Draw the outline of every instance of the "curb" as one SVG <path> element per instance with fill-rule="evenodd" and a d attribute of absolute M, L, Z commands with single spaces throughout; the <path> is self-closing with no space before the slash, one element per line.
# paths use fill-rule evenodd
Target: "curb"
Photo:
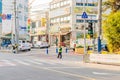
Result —
<path fill-rule="evenodd" d="M 11 50 L 0 50 L 0 52 L 5 53 L 11 53 Z"/>

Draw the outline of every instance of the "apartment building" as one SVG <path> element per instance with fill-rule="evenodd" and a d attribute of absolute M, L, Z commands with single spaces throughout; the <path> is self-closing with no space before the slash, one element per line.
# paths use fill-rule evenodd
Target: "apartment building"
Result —
<path fill-rule="evenodd" d="M 23 39 L 27 39 L 29 38 L 27 28 L 28 11 L 28 0 L 2 0 L 2 15 L 1 13 L 2 19 L 2 35 L 9 34 L 7 33 L 11 33 L 15 34 L 15 27 L 17 27 L 18 30 L 17 30 L 19 34 L 19 38 L 21 39 L 25 38 Z M 15 6 L 16 6 L 16 10 L 15 11 Z M 15 16 L 15 12 L 16 12 L 16 17 Z M 15 20 L 15 17 L 16 18 L 16 23 Z M 16 24 L 15 26 L 15 22 Z"/>
<path fill-rule="evenodd" d="M 58 43 L 63 42 L 64 42 L 68 45 L 70 45 L 70 41 L 71 29 L 72 28 L 71 25 L 71 15 L 72 17 L 71 12 L 71 5 L 72 1 L 70 0 L 53 0 L 50 4 L 50 16 L 49 14 L 50 18 L 50 32 L 49 30 L 50 35 L 50 39 L 51 45 L 58 45 Z"/>
<path fill-rule="evenodd" d="M 53 0 L 50 4 L 50 29 L 49 34 L 50 32 L 50 37 L 51 45 L 57 44 L 61 42 L 65 44 L 66 46 L 73 47 L 74 44 L 79 44 L 84 45 L 80 43 L 83 43 L 83 40 L 80 39 L 83 39 L 84 25 L 84 18 L 83 20 L 82 15 L 85 9 L 86 14 L 87 12 L 88 17 L 85 21 L 86 26 L 88 26 L 88 23 L 93 23 L 96 27 L 97 21 L 97 0 L 85 0 L 87 1 L 83 0 Z M 87 34 L 87 29 L 86 32 Z"/>
<path fill-rule="evenodd" d="M 35 42 L 40 41 L 49 42 L 48 35 L 48 28 L 49 30 L 48 26 L 49 12 L 49 10 L 47 9 L 43 9 L 45 10 L 38 10 L 34 12 L 31 14 L 30 13 L 31 25 L 30 30 L 31 42 L 33 43 L 37 43 Z"/>

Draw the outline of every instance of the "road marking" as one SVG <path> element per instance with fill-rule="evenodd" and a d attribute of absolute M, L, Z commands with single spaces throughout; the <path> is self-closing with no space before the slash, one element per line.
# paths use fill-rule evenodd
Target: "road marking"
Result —
<path fill-rule="evenodd" d="M 37 59 L 33 59 L 36 61 L 48 64 L 52 65 L 56 65 L 55 61 L 54 64 L 52 60 L 52 63 L 50 60 L 48 61 Z"/>
<path fill-rule="evenodd" d="M 91 77 L 84 76 L 77 74 L 67 72 L 63 71 L 58 71 L 60 70 L 51 69 L 46 67 L 42 68 L 44 67 L 33 66 L 32 67 L 40 69 L 46 70 L 58 73 L 66 75 L 69 75 L 74 77 L 81 78 L 88 80 L 97 80 L 95 78 L 91 78 Z M 60 68 L 61 68 L 61 67 L 60 66 Z"/>
<path fill-rule="evenodd" d="M 30 62 L 35 64 L 44 65 L 41 63 L 30 60 L 25 59 L 27 60 L 24 61 Z"/>
<path fill-rule="evenodd" d="M 16 64 L 14 64 L 8 60 L 2 60 L 0 61 L 5 62 L 5 65 L 16 66 Z"/>
<path fill-rule="evenodd" d="M 119 75 L 120 77 L 120 74 L 117 74 L 109 73 L 97 72 L 92 72 L 93 74 L 98 75 Z"/>
<path fill-rule="evenodd" d="M 100 75 L 109 75 L 109 73 L 105 73 L 99 72 L 92 72 L 93 74 Z"/>
<path fill-rule="evenodd" d="M 13 60 L 21 64 L 26 65 L 30 65 L 30 64 L 16 59 Z"/>

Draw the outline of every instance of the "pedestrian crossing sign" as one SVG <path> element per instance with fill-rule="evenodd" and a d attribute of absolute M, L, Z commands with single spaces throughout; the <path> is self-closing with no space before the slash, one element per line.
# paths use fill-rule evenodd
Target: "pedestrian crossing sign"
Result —
<path fill-rule="evenodd" d="M 82 17 L 83 18 L 88 18 L 88 16 L 86 12 L 83 12 Z"/>

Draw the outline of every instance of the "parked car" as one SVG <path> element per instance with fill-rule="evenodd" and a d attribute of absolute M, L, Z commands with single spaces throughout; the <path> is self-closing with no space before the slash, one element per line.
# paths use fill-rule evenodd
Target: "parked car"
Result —
<path fill-rule="evenodd" d="M 37 48 L 47 48 L 51 46 L 46 42 L 40 41 L 36 41 L 38 42 L 34 43 L 34 47 Z"/>
<path fill-rule="evenodd" d="M 22 51 L 26 50 L 30 51 L 31 49 L 31 44 L 28 42 L 24 40 L 19 40 L 19 43 L 18 50 Z"/>

